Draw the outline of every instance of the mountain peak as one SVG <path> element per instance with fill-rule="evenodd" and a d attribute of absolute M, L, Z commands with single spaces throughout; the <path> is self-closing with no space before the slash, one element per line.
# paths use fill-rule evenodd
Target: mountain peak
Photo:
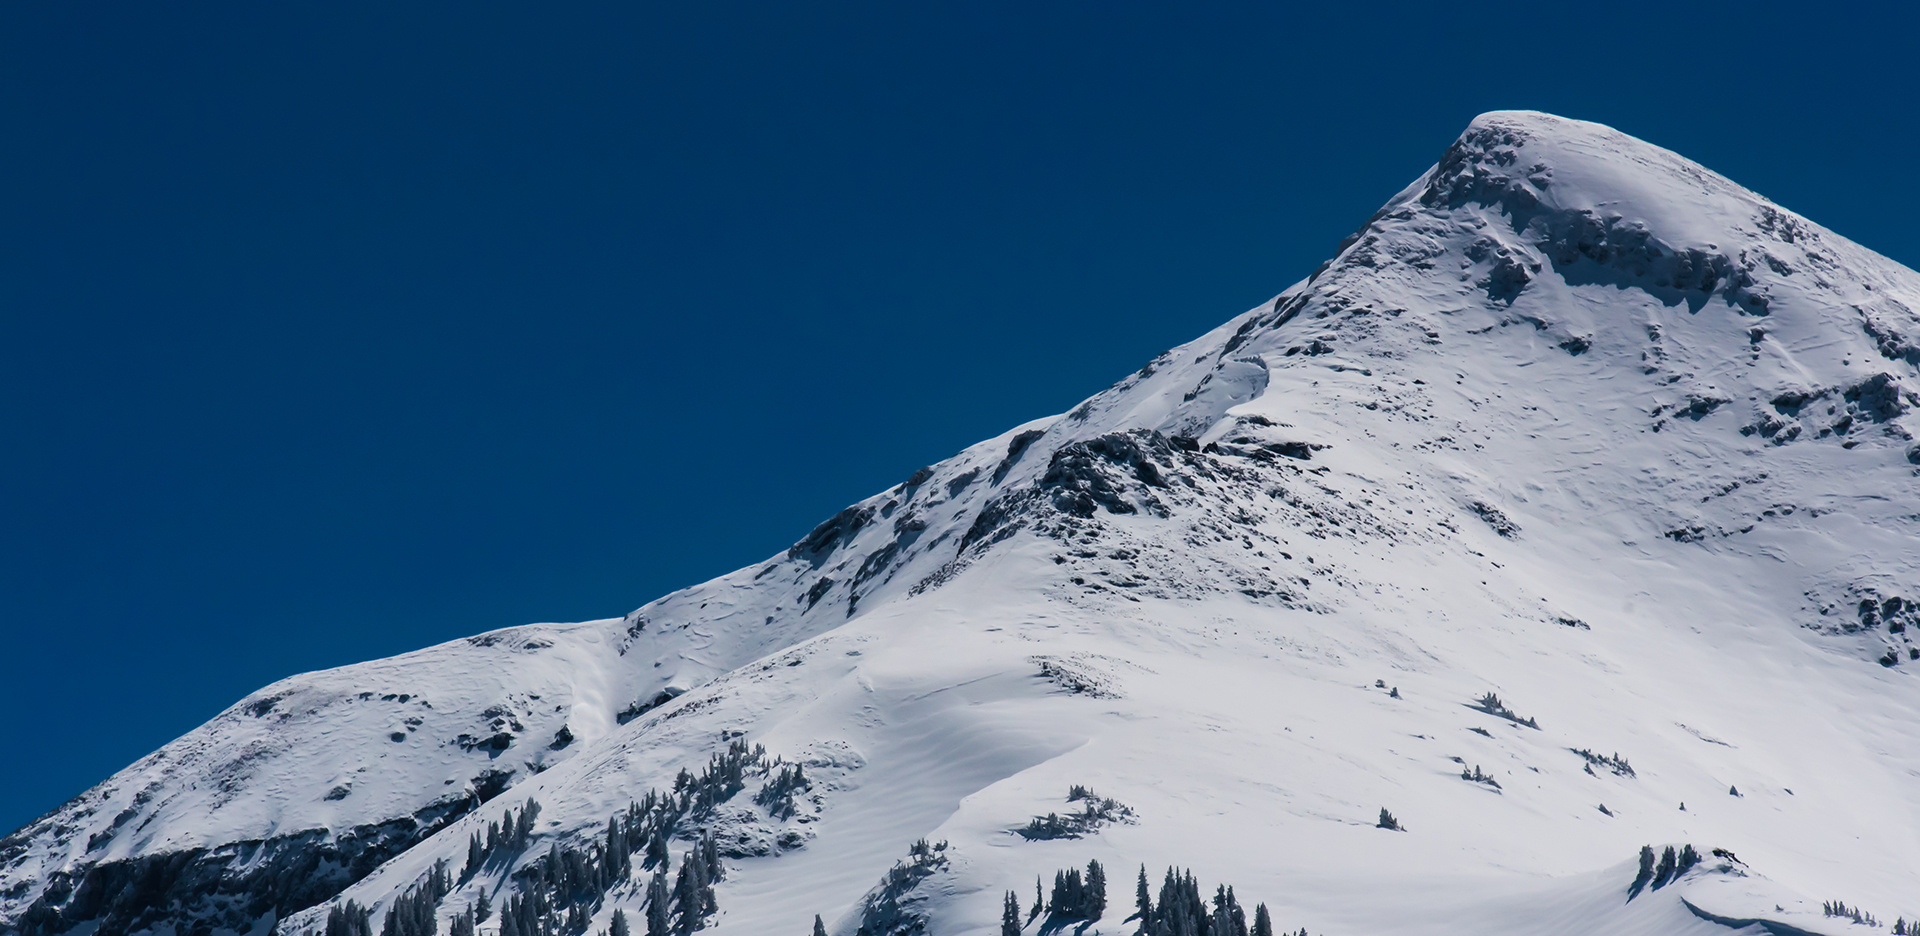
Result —
<path fill-rule="evenodd" d="M 1682 156 L 1600 124 L 1528 111 L 1498 111 L 1478 116 L 1438 162 L 1419 198 L 1427 206 L 1457 207 L 1467 201 L 1500 206 L 1522 218 L 1537 212 L 1573 212 L 1615 218 L 1660 232 L 1670 245 L 1703 248 L 1729 240 L 1733 230 L 1751 223 L 1764 198 Z"/>
<path fill-rule="evenodd" d="M 1343 934 L 1704 932 L 1719 925 L 1819 933 L 1834 908 L 1913 918 L 1920 852 L 1912 837 L 1920 665 L 1920 446 L 1920 277 L 1680 157 L 1602 126 L 1525 111 L 1479 116 L 1435 165 L 1380 210 L 1314 274 L 1075 406 L 974 445 L 842 511 L 767 561 L 654 600 L 619 620 L 516 628 L 271 685 L 0 844 L 0 929 L 49 936 L 275 928 L 288 936 L 364 934 L 363 907 L 406 936 L 443 917 L 476 936 L 600 930 L 664 907 L 667 868 L 680 868 L 680 931 L 778 932 L 820 915 L 835 933 L 992 932 L 1008 891 L 1052 872 L 1061 883 L 1043 931 L 1133 932 L 1118 911 L 1080 928 L 1079 868 L 1189 867 L 1294 925 Z M 476 921 L 466 910 L 483 895 L 511 912 Z M 1164 902 L 1203 889 L 1169 870 Z"/>

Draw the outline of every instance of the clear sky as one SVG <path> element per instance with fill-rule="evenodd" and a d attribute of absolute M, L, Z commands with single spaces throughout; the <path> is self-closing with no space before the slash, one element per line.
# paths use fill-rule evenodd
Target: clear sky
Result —
<path fill-rule="evenodd" d="M 272 680 L 522 622 L 606 617 L 779 551 L 841 507 L 1014 423 L 1057 412 L 1306 275 L 1380 204 L 1424 170 L 1477 112 L 1528 107 L 1603 122 L 1684 153 L 1894 259 L 1920 266 L 1920 80 L 1907 4 L 1340 4 L 1336 14 L 1278 4 L 970 3 L 24 3 L 0 5 L 0 698 L 0 832 L 25 823 Z"/>

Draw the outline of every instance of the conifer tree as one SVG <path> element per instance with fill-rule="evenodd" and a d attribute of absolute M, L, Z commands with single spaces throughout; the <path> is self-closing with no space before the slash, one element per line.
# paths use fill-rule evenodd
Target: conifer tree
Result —
<path fill-rule="evenodd" d="M 811 936 L 828 936 L 822 919 L 819 915 L 816 915 L 814 922 Z"/>
<path fill-rule="evenodd" d="M 1100 920 L 1104 914 L 1106 906 L 1106 881 L 1103 868 L 1097 860 L 1090 860 L 1086 872 L 1084 885 L 1085 893 L 1082 904 L 1082 916 L 1088 920 Z"/>
<path fill-rule="evenodd" d="M 1274 936 L 1270 914 L 1263 902 L 1256 906 L 1252 927 L 1249 936 Z"/>
<path fill-rule="evenodd" d="M 679 914 L 676 931 L 681 936 L 686 936 L 699 928 L 705 901 L 702 892 L 704 883 L 702 879 L 704 864 L 697 858 L 696 850 L 691 850 L 683 856 L 675 887 L 674 901 Z"/>
<path fill-rule="evenodd" d="M 623 910 L 615 909 L 612 916 L 607 936 L 630 936 L 630 931 L 626 916 Z"/>
<path fill-rule="evenodd" d="M 1147 875 L 1143 863 L 1139 872 L 1136 891 L 1136 909 L 1134 914 L 1127 919 L 1141 919 L 1141 931 L 1145 932 L 1147 923 L 1152 917 L 1153 908 Z"/>
<path fill-rule="evenodd" d="M 1653 878 L 1656 860 L 1655 854 L 1650 846 L 1643 845 L 1639 855 L 1638 871 L 1629 891 L 1629 900 L 1638 895 Z"/>
<path fill-rule="evenodd" d="M 1691 844 L 1685 844 L 1679 854 L 1676 867 L 1675 879 L 1684 874 L 1700 862 L 1701 857 Z"/>
<path fill-rule="evenodd" d="M 716 840 L 711 830 L 704 832 L 700 844 L 702 860 L 705 865 L 705 879 L 710 882 L 722 880 L 724 876 L 724 867 L 721 861 Z"/>
<path fill-rule="evenodd" d="M 1027 922 L 1031 924 L 1045 909 L 1041 880 L 1039 876 L 1036 876 L 1035 901 L 1028 915 Z"/>
<path fill-rule="evenodd" d="M 1671 881 L 1677 868 L 1677 856 L 1675 851 L 1671 846 L 1667 846 L 1662 853 L 1653 881 L 1653 888 L 1657 890 Z"/>
<path fill-rule="evenodd" d="M 350 899 L 343 905 L 336 904 L 329 912 L 325 929 L 326 936 L 371 936 L 370 918 L 371 910 L 360 906 Z"/>
<path fill-rule="evenodd" d="M 530 797 L 521 812 L 513 827 L 512 842 L 512 849 L 516 851 L 523 850 L 530 844 L 535 821 L 541 809 L 537 801 Z"/>
<path fill-rule="evenodd" d="M 1020 917 L 1020 906 L 1016 893 L 1010 890 L 1006 893 L 1003 905 L 1002 936 L 1020 936 L 1022 928 Z"/>
<path fill-rule="evenodd" d="M 671 930 L 669 908 L 671 898 L 667 885 L 664 870 L 655 872 L 649 884 L 646 907 L 648 928 L 647 936 L 669 936 Z M 509 936 L 503 932 L 501 936 Z"/>

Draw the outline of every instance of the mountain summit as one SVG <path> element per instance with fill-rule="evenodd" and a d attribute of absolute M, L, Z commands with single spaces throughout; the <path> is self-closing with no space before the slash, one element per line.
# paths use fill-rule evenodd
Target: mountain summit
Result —
<path fill-rule="evenodd" d="M 1920 918 L 1920 642 L 1920 484 L 1916 484 L 1920 277 L 1677 155 L 1602 126 L 1526 111 L 1485 114 L 1307 279 L 1058 415 L 977 444 L 832 517 L 779 556 L 605 621 L 525 626 L 272 684 L 0 843 L 0 932 L 30 934 L 502 936 L 684 932 L 882 934 L 1097 933 L 1532 934 L 1837 933 Z"/>

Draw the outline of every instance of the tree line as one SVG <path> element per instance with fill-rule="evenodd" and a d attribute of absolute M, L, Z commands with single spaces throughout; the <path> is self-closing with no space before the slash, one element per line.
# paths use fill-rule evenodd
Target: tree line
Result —
<path fill-rule="evenodd" d="M 1229 885 L 1218 886 L 1210 901 L 1203 896 L 1203 889 L 1192 872 L 1167 869 L 1156 898 L 1143 864 L 1137 880 L 1134 912 L 1121 922 L 1139 921 L 1135 936 L 1308 936 L 1304 928 L 1295 933 L 1277 933 L 1265 903 L 1257 904 L 1250 916 Z M 1007 891 L 1003 900 L 1002 936 L 1018 936 L 1044 912 L 1049 915 L 1046 927 L 1084 920 L 1100 920 L 1106 911 L 1106 882 L 1104 870 L 1097 860 L 1090 861 L 1084 875 L 1076 868 L 1057 872 L 1050 900 L 1042 901 L 1038 892 L 1033 908 L 1022 921 L 1021 903 L 1016 892 Z"/>
<path fill-rule="evenodd" d="M 552 843 L 545 854 L 514 871 L 506 883 L 511 890 L 500 907 L 500 936 L 582 936 L 612 890 L 633 880 L 636 869 L 649 873 L 643 888 L 646 936 L 684 936 L 702 928 L 718 909 L 713 885 L 726 875 L 719 845 L 708 825 L 716 809 L 746 789 L 750 775 L 768 778 L 752 799 L 778 820 L 795 814 L 795 800 L 812 786 L 801 768 L 769 757 L 764 747 L 736 739 L 697 773 L 682 768 L 669 791 L 652 790 L 609 818 L 603 834 L 580 846 Z M 530 797 L 518 811 L 508 807 L 501 819 L 471 834 L 460 882 L 521 861 L 534 842 L 541 805 Z M 392 903 L 378 936 L 437 936 L 437 910 L 455 884 L 445 862 L 438 862 L 424 880 Z M 330 910 L 323 936 L 373 936 L 370 911 L 351 900 Z M 484 888 L 471 903 L 453 912 L 447 936 L 472 936 L 495 912 Z M 597 936 L 633 936 L 624 912 L 615 911 L 609 928 Z M 670 842 L 689 841 L 675 873 Z"/>

